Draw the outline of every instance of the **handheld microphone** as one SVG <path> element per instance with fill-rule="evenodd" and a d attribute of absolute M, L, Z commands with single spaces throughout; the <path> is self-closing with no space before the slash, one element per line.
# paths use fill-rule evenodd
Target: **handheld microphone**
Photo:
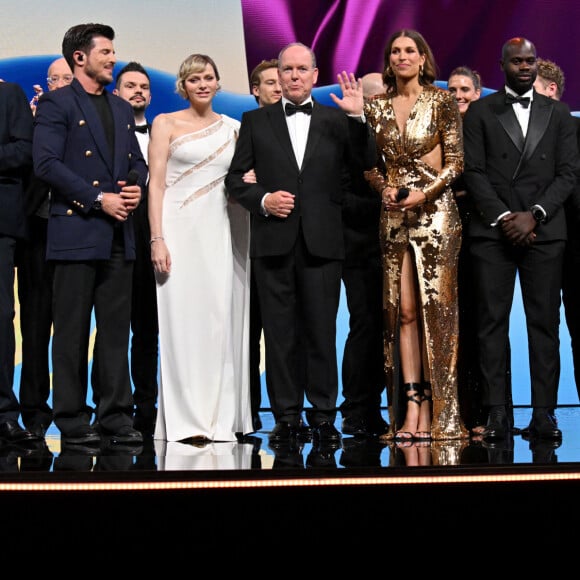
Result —
<path fill-rule="evenodd" d="M 136 185 L 137 184 L 140 177 L 140 175 L 137 170 L 133 169 L 131 170 L 130 170 L 127 176 L 126 183 L 125 185 L 128 186 Z"/>
<path fill-rule="evenodd" d="M 396 198 L 397 202 L 401 201 L 407 198 L 409 194 L 409 189 L 405 187 L 401 187 L 398 191 Z"/>

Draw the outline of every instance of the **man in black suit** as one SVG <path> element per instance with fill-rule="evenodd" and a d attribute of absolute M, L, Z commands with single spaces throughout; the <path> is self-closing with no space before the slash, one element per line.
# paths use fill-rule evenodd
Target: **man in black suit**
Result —
<path fill-rule="evenodd" d="M 157 379 L 158 371 L 158 326 L 156 284 L 151 260 L 147 197 L 145 186 L 141 202 L 133 214 L 135 229 L 136 258 L 134 263 L 131 320 L 131 376 L 133 383 L 133 394 L 135 405 L 134 428 L 149 436 L 153 434 L 156 418 L 158 387 Z M 149 74 L 139 62 L 129 62 L 117 74 L 114 93 L 130 103 L 134 114 L 136 135 L 145 160 L 147 159 L 150 126 L 146 118 L 146 110 L 151 101 L 151 86 Z"/>
<path fill-rule="evenodd" d="M 306 414 L 315 444 L 340 441 L 341 436 L 334 426 L 338 388 L 338 374 L 336 354 L 336 320 L 340 296 L 341 268 L 344 255 L 344 237 L 342 223 L 342 196 L 350 186 L 349 168 L 355 146 L 365 153 L 374 153 L 374 142 L 364 122 L 362 86 L 353 76 L 339 75 L 343 98 L 334 100 L 351 118 L 338 109 L 313 101 L 311 92 L 318 75 L 315 56 L 311 49 L 300 43 L 292 43 L 280 51 L 278 67 L 283 96 L 279 102 L 243 114 L 238 142 L 226 180 L 227 190 L 240 204 L 252 212 L 250 252 L 258 289 L 265 341 L 267 389 L 276 424 L 270 435 L 271 442 L 292 440 L 300 435 L 300 419 L 306 397 L 311 405 Z M 300 368 L 298 328 L 303 334 L 305 369 Z M 244 183 L 243 176 L 251 167 L 255 170 L 257 183 Z"/>
<path fill-rule="evenodd" d="M 13 389 L 15 352 L 15 331 L 14 327 L 15 305 L 14 283 L 15 279 L 15 255 L 17 240 L 22 239 L 25 235 L 24 188 L 32 168 L 32 149 L 33 117 L 27 97 L 19 85 L 7 82 L 0 82 L 0 276 L 0 440 L 12 443 L 24 443 L 40 439 L 19 425 L 20 405 Z"/>
<path fill-rule="evenodd" d="M 48 403 L 50 392 L 49 347 L 52 333 L 52 300 L 53 264 L 46 260 L 46 240 L 50 198 L 50 186 L 33 175 L 25 195 L 25 206 L 27 237 L 18 243 L 16 256 L 17 264 L 18 295 L 20 307 L 20 325 L 22 341 L 22 360 L 19 393 L 21 407 L 22 421 L 26 428 L 40 437 L 44 436 L 52 421 L 52 409 Z M 73 74 L 65 58 L 60 57 L 49 64 L 47 75 L 48 90 L 52 91 L 72 83 Z M 36 108 L 37 98 L 31 108 L 34 115 Z M 42 91 L 37 89 L 40 96 Z"/>
<path fill-rule="evenodd" d="M 562 297 L 566 322 L 570 336 L 574 374 L 577 392 L 580 398 L 580 288 L 578 274 L 580 270 L 580 187 L 577 186 L 565 205 L 565 209 L 568 233 L 565 252 L 562 285 Z M 534 86 L 536 91 L 556 100 L 560 100 L 564 92 L 565 86 L 565 77 L 561 68 L 555 63 L 546 59 L 538 59 L 538 73 Z M 573 116 L 577 134 L 578 145 L 580 150 L 580 117 Z"/>
<path fill-rule="evenodd" d="M 262 423 L 259 412 L 262 405 L 262 390 L 260 364 L 261 356 L 262 330 L 262 323 L 255 277 L 252 269 L 251 274 L 250 309 L 250 344 L 249 348 L 250 364 L 250 391 L 253 427 L 256 432 L 262 428 Z M 278 72 L 278 62 L 275 58 L 258 63 L 250 75 L 251 90 L 259 107 L 276 103 L 281 99 L 282 95 Z"/>
<path fill-rule="evenodd" d="M 380 435 L 387 432 L 389 427 L 381 416 L 381 397 L 385 387 L 382 323 L 382 265 L 379 238 L 379 222 L 382 200 L 369 185 L 360 166 L 356 164 L 352 169 L 352 190 L 347 193 L 343 201 L 343 214 L 345 241 L 345 259 L 343 263 L 342 277 L 349 314 L 349 331 L 344 346 L 342 366 L 342 388 L 344 400 L 340 407 L 342 416 L 342 433 L 362 437 Z M 365 74 L 362 78 L 364 100 L 385 92 L 381 72 Z"/>
<path fill-rule="evenodd" d="M 54 261 L 53 308 L 54 333 L 52 350 L 54 419 L 64 444 L 99 445 L 103 435 L 110 444 L 142 444 L 142 434 L 133 428 L 133 402 L 129 373 L 128 356 L 133 262 L 135 258 L 134 229 L 132 215 L 141 198 L 141 186 L 146 182 L 147 168 L 134 133 L 134 118 L 130 103 L 104 90 L 112 80 L 116 58 L 113 46 L 114 32 L 110 26 L 99 24 L 81 24 L 71 27 L 65 34 L 61 49 L 75 77 L 70 85 L 41 96 L 36 109 L 33 154 L 35 174 L 51 186 L 52 192 L 47 238 L 47 258 Z M 96 411 L 99 430 L 91 426 L 86 407 L 89 338 L 93 307 L 96 321 L 95 348 L 99 356 L 98 403 Z M 128 184 L 127 180 L 134 169 L 137 184 Z"/>
<path fill-rule="evenodd" d="M 565 104 L 539 94 L 532 89 L 537 73 L 536 49 L 528 39 L 517 37 L 504 43 L 500 62 L 505 76 L 505 88 L 471 104 L 464 118 L 465 180 L 468 192 L 473 196 L 476 208 L 469 227 L 474 274 L 478 291 L 478 337 L 484 404 L 489 410 L 487 423 L 483 433 L 484 439 L 505 439 L 509 432 L 506 398 L 505 374 L 510 314 L 516 275 L 519 276 L 527 323 L 531 387 L 532 417 L 528 428 L 530 436 L 556 440 L 562 437 L 551 411 L 556 406 L 560 369 L 559 336 L 560 296 L 566 229 L 564 204 L 575 187 L 579 160 L 575 129 L 569 109 Z"/>

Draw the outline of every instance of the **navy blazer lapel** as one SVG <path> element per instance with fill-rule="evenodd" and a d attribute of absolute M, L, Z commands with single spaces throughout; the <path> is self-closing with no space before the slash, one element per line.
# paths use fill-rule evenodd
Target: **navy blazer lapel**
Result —
<path fill-rule="evenodd" d="M 105 163 L 112 171 L 113 169 L 110 165 L 113 155 L 109 147 L 104 130 L 102 122 L 95 107 L 91 101 L 90 97 L 75 78 L 73 80 L 72 86 L 75 91 L 77 97 L 77 101 L 89 129 L 94 139 L 99 154 Z"/>
<path fill-rule="evenodd" d="M 524 136 L 516 116 L 513 110 L 513 105 L 505 103 L 505 90 L 497 93 L 502 98 L 492 105 L 493 110 L 499 121 L 502 126 L 518 150 L 518 151 L 522 152 L 524 147 Z"/>
<path fill-rule="evenodd" d="M 298 172 L 299 169 L 291 142 L 285 113 L 283 109 L 281 100 L 274 105 L 273 105 L 268 108 L 268 114 L 274 133 L 278 139 L 282 148 L 286 153 Z"/>
<path fill-rule="evenodd" d="M 115 147 L 123 147 L 131 136 L 132 128 L 132 124 L 123 122 L 123 108 L 126 102 L 120 97 L 108 94 L 107 96 L 113 117 L 115 136 Z M 115 181 L 123 180 L 127 177 L 120 174 L 121 168 L 125 162 L 122 155 L 114 154 L 114 161 L 113 174 Z"/>

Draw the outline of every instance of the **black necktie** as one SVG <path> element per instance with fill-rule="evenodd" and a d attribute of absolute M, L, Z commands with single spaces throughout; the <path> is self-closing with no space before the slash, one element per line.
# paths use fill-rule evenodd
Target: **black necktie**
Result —
<path fill-rule="evenodd" d="M 530 103 L 530 98 L 528 97 L 522 97 L 518 95 L 516 96 L 508 93 L 507 92 L 505 101 L 507 105 L 508 104 L 520 103 L 524 108 L 528 108 Z"/>
<path fill-rule="evenodd" d="M 286 103 L 285 107 L 285 111 L 287 116 L 291 116 L 297 112 L 302 112 L 306 114 L 310 115 L 312 111 L 312 102 L 308 102 L 302 105 L 296 105 L 292 103 Z"/>
<path fill-rule="evenodd" d="M 148 131 L 148 125 L 141 125 L 139 126 L 135 126 L 135 131 L 141 133 L 146 134 Z"/>

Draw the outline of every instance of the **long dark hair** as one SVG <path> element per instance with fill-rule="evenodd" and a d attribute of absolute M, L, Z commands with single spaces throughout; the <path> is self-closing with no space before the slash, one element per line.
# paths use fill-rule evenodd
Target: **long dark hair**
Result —
<path fill-rule="evenodd" d="M 390 56 L 393 44 L 396 39 L 400 37 L 408 37 L 414 41 L 420 54 L 425 57 L 422 73 L 419 77 L 420 84 L 424 86 L 433 84 L 437 77 L 438 71 L 432 51 L 430 47 L 422 35 L 417 31 L 410 29 L 401 29 L 393 34 L 390 38 L 384 50 L 384 58 L 383 81 L 387 88 L 387 94 L 391 95 L 396 93 L 396 79 L 390 67 Z"/>

